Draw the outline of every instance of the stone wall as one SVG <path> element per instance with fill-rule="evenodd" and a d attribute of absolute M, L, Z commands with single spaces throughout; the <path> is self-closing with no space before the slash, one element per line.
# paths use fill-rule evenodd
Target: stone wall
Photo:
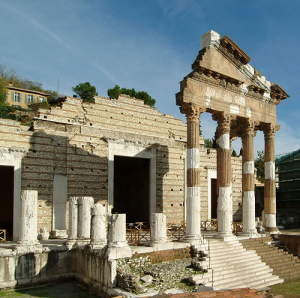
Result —
<path fill-rule="evenodd" d="M 107 207 L 109 194 L 109 147 L 112 142 L 120 142 L 125 149 L 131 147 L 146 151 L 155 150 L 156 154 L 156 177 L 155 204 L 156 212 L 163 212 L 167 217 L 167 222 L 179 223 L 184 220 L 185 206 L 185 169 L 186 147 L 186 124 L 170 115 L 162 115 L 157 109 L 144 105 L 143 101 L 124 96 L 112 100 L 96 96 L 94 104 L 84 103 L 79 99 L 66 97 L 61 107 L 53 107 L 49 110 L 41 108 L 32 128 L 21 126 L 19 122 L 0 119 L 0 148 L 19 148 L 25 151 L 22 160 L 21 189 L 34 189 L 38 191 L 38 230 L 44 226 L 49 233 L 53 228 L 53 183 L 54 175 L 65 175 L 67 179 L 67 197 L 92 196 L 95 202 L 100 202 Z M 204 146 L 203 138 L 200 138 L 201 169 L 201 216 L 202 220 L 208 219 L 208 181 L 207 174 L 208 168 L 216 168 L 216 153 L 214 149 L 207 150 Z M 241 200 L 241 158 L 232 158 L 233 175 L 233 204 L 235 220 L 241 215 L 238 204 Z M 66 220 L 68 229 L 68 214 Z"/>

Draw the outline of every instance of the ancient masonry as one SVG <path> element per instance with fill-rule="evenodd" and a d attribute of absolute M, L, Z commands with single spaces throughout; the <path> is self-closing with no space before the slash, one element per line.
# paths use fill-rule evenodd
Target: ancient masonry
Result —
<path fill-rule="evenodd" d="M 172 249 L 184 250 L 193 245 L 192 251 L 199 252 L 204 258 L 195 263 L 197 268 L 208 272 L 194 280 L 205 280 L 209 284 L 216 286 L 213 266 L 219 269 L 219 288 L 244 286 L 261 287 L 284 281 L 272 275 L 270 267 L 263 270 L 269 274 L 267 279 L 260 280 L 258 272 L 262 265 L 259 256 L 253 255 L 257 263 L 250 271 L 241 255 L 237 266 L 236 255 L 243 251 L 237 237 L 232 234 L 232 221 L 243 221 L 242 237 L 256 238 L 254 187 L 254 137 L 257 130 L 263 131 L 265 136 L 265 169 L 264 214 L 263 221 L 268 232 L 276 232 L 275 151 L 275 134 L 279 127 L 277 123 L 276 106 L 289 95 L 278 85 L 270 82 L 249 64 L 250 59 L 228 36 L 222 37 L 212 30 L 203 35 L 201 41 L 202 48 L 192 67 L 193 71 L 184 78 L 176 95 L 176 102 L 187 119 L 187 125 L 170 115 L 162 115 L 157 109 L 144 105 L 143 101 L 124 96 L 114 99 L 95 97 L 95 104 L 83 103 L 81 99 L 67 97 L 59 99 L 50 110 L 40 109 L 32 127 L 22 126 L 16 121 L 0 119 L 0 170 L 7 187 L 1 189 L 2 198 L 0 212 L 1 225 L 5 225 L 10 239 L 15 241 L 12 247 L 0 250 L 0 288 L 50 282 L 56 280 L 75 278 L 88 286 L 100 295 L 116 296 L 120 294 L 116 288 L 120 275 L 118 264 L 130 261 L 133 253 L 141 252 L 140 247 L 129 246 L 126 237 L 126 223 L 151 222 L 151 237 L 141 251 L 149 254 Z M 203 138 L 199 136 L 199 116 L 205 112 L 211 113 L 218 126 L 218 150 L 205 148 Z M 178 225 L 186 221 L 186 236 L 180 241 L 168 241 L 166 227 L 169 222 Z M 217 217 L 218 229 L 214 239 L 206 240 L 201 234 L 200 222 Z M 241 136 L 243 147 L 243 157 L 231 157 L 231 140 Z M 237 267 L 249 273 L 242 283 L 224 284 L 223 278 L 225 268 L 230 280 L 236 280 L 242 274 Z M 50 231 L 53 238 L 68 238 L 62 245 L 55 245 L 36 240 L 40 229 L 39 240 L 48 239 Z M 212 252 L 221 250 L 225 257 L 226 265 Z"/>
<path fill-rule="evenodd" d="M 218 231 L 220 237 L 231 237 L 232 208 L 231 185 L 232 181 L 231 154 L 231 138 L 241 137 L 244 151 L 243 156 L 242 194 L 243 198 L 243 231 L 245 235 L 256 234 L 255 221 L 254 174 L 254 149 L 253 142 L 255 131 L 260 130 L 264 132 L 265 140 L 265 196 L 264 200 L 265 214 L 264 220 L 267 231 L 272 232 L 277 231 L 276 222 L 275 154 L 275 133 L 281 126 L 277 125 L 276 106 L 284 99 L 290 97 L 279 85 L 270 82 L 249 64 L 250 57 L 245 53 L 227 36 L 221 38 L 217 32 L 211 31 L 203 35 L 201 39 L 201 49 L 198 56 L 192 65 L 193 71 L 181 81 L 180 91 L 176 96 L 176 101 L 187 118 L 187 131 L 188 161 L 189 165 L 187 179 L 188 192 L 187 197 L 187 210 L 192 205 L 197 211 L 199 207 L 195 202 L 199 202 L 201 193 L 199 171 L 199 149 L 197 124 L 201 113 L 206 112 L 211 113 L 213 118 L 218 124 L 218 144 L 217 157 Z M 194 229 L 198 225 L 196 212 L 190 212 L 191 217 L 187 224 L 187 230 L 191 237 L 198 238 L 199 231 Z"/>
<path fill-rule="evenodd" d="M 24 189 L 33 189 L 38 191 L 38 230 L 44 226 L 48 232 L 55 230 L 66 230 L 68 226 L 68 218 L 67 201 L 73 197 L 88 196 L 93 198 L 95 202 L 101 202 L 108 210 L 114 208 L 114 156 L 140 157 L 150 160 L 149 208 L 141 197 L 136 209 L 143 208 L 150 214 L 154 212 L 163 212 L 167 217 L 167 222 L 179 223 L 185 219 L 185 204 L 186 192 L 190 191 L 186 186 L 186 171 L 189 178 L 189 162 L 186 162 L 187 151 L 186 144 L 186 124 L 170 115 L 163 115 L 154 108 L 144 105 L 143 101 L 121 96 L 117 99 L 95 97 L 95 104 L 85 104 L 79 99 L 67 97 L 60 107 L 53 107 L 49 110 L 39 110 L 39 116 L 35 119 L 33 128 L 22 126 L 16 121 L 0 119 L 1 146 L 0 165 L 15 165 L 15 186 L 18 195 Z M 202 136 L 200 142 L 201 164 L 199 170 L 199 181 L 201 188 L 201 201 L 198 202 L 202 220 L 211 219 L 210 192 L 210 178 L 216 178 L 216 150 L 204 148 Z M 233 158 L 233 211 L 235 220 L 241 220 L 241 209 L 239 205 L 241 201 L 241 157 Z M 14 216 L 14 240 L 18 238 L 18 216 Z M 15 195 L 14 204 L 14 213 L 18 215 L 19 196 Z M 146 220 L 139 221 L 149 221 L 149 216 L 145 215 Z"/>

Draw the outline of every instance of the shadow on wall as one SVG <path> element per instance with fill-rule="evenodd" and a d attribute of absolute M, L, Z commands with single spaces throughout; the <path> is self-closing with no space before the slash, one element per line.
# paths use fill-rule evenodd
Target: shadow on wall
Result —
<path fill-rule="evenodd" d="M 237 209 L 233 212 L 233 221 L 236 222 L 241 222 L 242 220 L 242 206 L 243 205 L 239 204 Z"/>
<path fill-rule="evenodd" d="M 30 148 L 22 161 L 22 189 L 38 190 L 38 228 L 46 227 L 47 231 L 55 229 L 67 229 L 67 198 L 86 196 L 93 197 L 95 203 L 99 202 L 108 207 L 108 142 L 102 137 L 93 138 L 93 141 L 80 133 L 80 127 L 72 125 L 47 123 L 47 129 L 55 130 L 55 134 L 49 134 L 42 131 L 35 131 L 30 140 Z M 151 188 L 149 176 L 150 160 L 145 160 L 138 158 L 130 158 L 135 162 L 143 166 L 132 167 L 131 160 L 120 159 L 117 164 L 121 171 L 115 171 L 114 179 L 122 182 L 116 185 L 115 194 L 121 194 L 124 208 L 116 213 L 141 214 L 143 217 L 136 217 L 138 221 L 149 221 L 149 193 Z M 163 212 L 163 179 L 169 168 L 168 147 L 164 146 L 156 152 L 156 189 L 151 189 L 155 192 L 156 202 L 151 203 L 156 205 L 156 212 Z M 72 138 L 66 137 L 66 132 L 70 135 L 72 129 Z M 123 172 L 126 166 L 131 173 Z M 173 199 L 169 194 L 171 190 L 171 185 L 167 197 Z M 151 151 L 151 147 L 144 149 Z"/>
<path fill-rule="evenodd" d="M 51 251 L 48 253 L 37 254 L 33 253 L 27 253 L 19 257 L 16 265 L 15 272 L 15 280 L 17 281 L 16 288 L 22 288 L 22 287 L 35 284 L 47 283 L 58 280 L 61 282 L 73 279 L 75 276 L 75 250 L 69 251 Z M 49 297 L 57 297 L 53 292 L 54 296 L 46 296 Z"/>

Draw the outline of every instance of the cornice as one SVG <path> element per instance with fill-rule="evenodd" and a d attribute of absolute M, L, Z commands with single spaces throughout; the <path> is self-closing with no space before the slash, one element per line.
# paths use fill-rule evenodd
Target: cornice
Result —
<path fill-rule="evenodd" d="M 286 99 L 290 97 L 281 87 L 280 85 L 276 84 L 272 84 L 271 89 L 271 97 L 272 99 L 276 99 L 280 101 L 284 99 Z"/>
<path fill-rule="evenodd" d="M 239 87 L 245 82 L 236 79 L 234 78 L 218 72 L 205 68 L 199 65 L 193 64 L 193 70 L 197 72 L 201 75 L 204 74 L 206 77 L 215 79 L 216 80 L 225 80 L 225 82 L 223 82 L 223 86 L 226 81 L 226 85 L 232 84 L 238 87 Z"/>
<path fill-rule="evenodd" d="M 251 58 L 235 43 L 227 36 L 225 36 L 221 39 L 221 43 L 224 48 L 226 48 L 229 53 L 234 55 L 235 59 L 236 59 L 242 62 L 240 63 L 246 64 L 250 62 Z"/>

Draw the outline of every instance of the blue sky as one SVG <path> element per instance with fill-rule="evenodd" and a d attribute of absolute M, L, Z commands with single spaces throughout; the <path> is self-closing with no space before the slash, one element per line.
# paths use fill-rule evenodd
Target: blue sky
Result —
<path fill-rule="evenodd" d="M 128 88 L 134 88 L 138 91 L 147 91 L 156 101 L 156 106 L 161 113 L 173 115 L 178 118 L 185 120 L 175 103 L 175 95 L 179 90 L 179 82 L 188 74 L 201 46 L 201 35 L 210 30 L 214 30 L 223 36 L 227 35 L 237 43 L 251 58 L 250 64 L 261 72 L 268 80 L 279 84 L 291 97 L 283 101 L 277 108 L 278 119 L 281 129 L 276 135 L 276 155 L 300 149 L 300 127 L 299 123 L 300 105 L 298 94 L 300 93 L 300 1 L 258 0 L 246 1 L 194 0 L 54 0 L 0 0 L 0 63 L 17 70 L 19 74 L 34 80 L 42 81 L 44 88 L 57 90 L 59 77 L 59 94 L 73 95 L 71 88 L 82 82 L 89 82 L 96 87 L 99 96 L 107 96 L 107 88 L 113 88 L 116 84 Z M 205 137 L 212 137 L 216 127 L 209 113 L 201 116 L 202 129 Z M 258 132 L 255 142 L 255 150 L 264 150 L 263 134 Z M 234 141 L 233 147 L 239 151 L 240 141 Z"/>

